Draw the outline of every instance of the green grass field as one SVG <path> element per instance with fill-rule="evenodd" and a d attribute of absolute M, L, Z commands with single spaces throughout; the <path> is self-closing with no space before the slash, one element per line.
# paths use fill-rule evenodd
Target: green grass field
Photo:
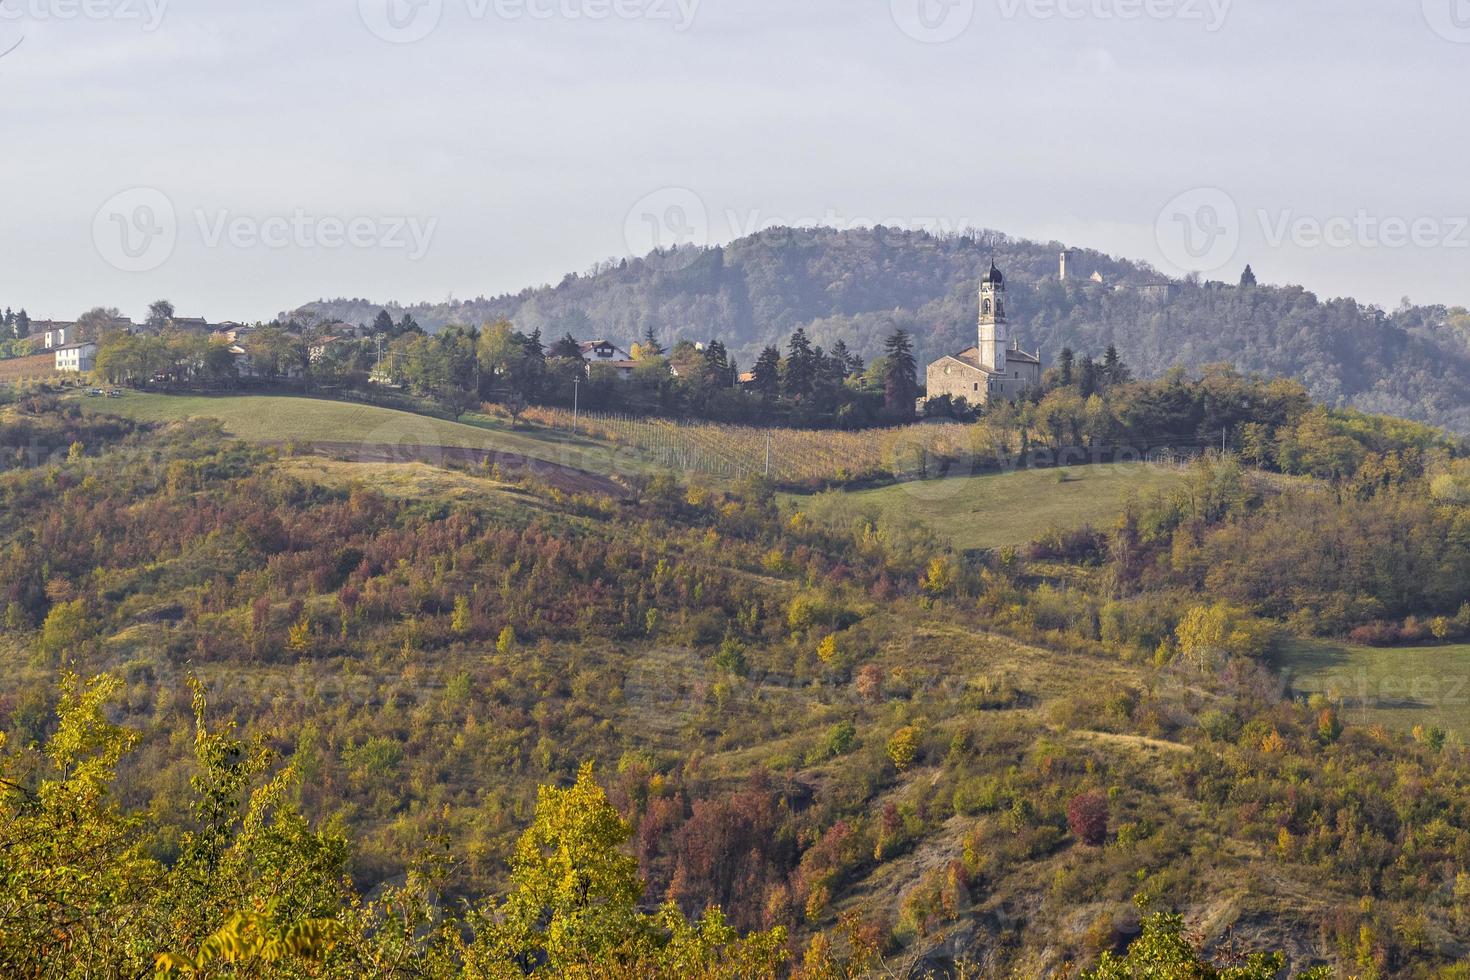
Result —
<path fill-rule="evenodd" d="M 1417 725 L 1436 726 L 1470 736 L 1470 645 L 1446 645 L 1422 647 L 1371 648 L 1333 642 L 1294 640 L 1287 644 L 1278 658 L 1278 666 L 1294 694 L 1321 693 L 1342 702 L 1345 719 L 1360 724 L 1381 724 L 1391 729 L 1407 730 Z"/>
<path fill-rule="evenodd" d="M 126 391 L 121 398 L 83 401 L 88 409 L 150 422 L 164 422 L 189 418 L 219 419 L 228 434 L 242 440 L 275 443 L 419 444 L 461 449 L 513 453 L 599 474 L 612 475 L 638 470 L 640 464 L 603 443 L 575 435 L 541 429 L 510 429 L 507 424 L 481 416 L 466 416 L 467 422 L 454 422 L 396 410 L 352 403 L 284 396 L 189 396 Z"/>
<path fill-rule="evenodd" d="M 1051 528 L 1074 528 L 1090 523 L 1102 529 L 1118 517 L 1130 495 L 1144 496 L 1176 484 L 1183 478 L 1180 470 L 1140 463 L 1072 467 L 1066 470 L 1035 470 L 907 483 L 849 493 L 853 503 L 921 519 L 953 547 L 961 550 L 994 548 L 1030 542 Z"/>

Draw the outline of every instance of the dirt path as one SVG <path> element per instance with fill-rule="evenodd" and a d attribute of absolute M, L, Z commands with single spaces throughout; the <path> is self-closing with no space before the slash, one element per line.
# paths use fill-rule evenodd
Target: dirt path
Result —
<path fill-rule="evenodd" d="M 1193 748 L 1186 744 L 1142 736 L 1092 731 L 1076 731 L 1071 733 L 1079 738 L 1090 741 L 1099 741 L 1119 745 L 1148 748 L 1166 752 L 1187 753 L 1192 752 Z"/>
<path fill-rule="evenodd" d="M 379 463 L 421 462 L 441 466 L 449 462 L 480 466 L 493 463 L 508 480 L 532 478 L 569 493 L 591 493 L 622 499 L 632 498 L 628 488 L 605 476 L 511 452 L 434 445 L 312 441 L 309 445 L 313 452 L 348 462 Z"/>

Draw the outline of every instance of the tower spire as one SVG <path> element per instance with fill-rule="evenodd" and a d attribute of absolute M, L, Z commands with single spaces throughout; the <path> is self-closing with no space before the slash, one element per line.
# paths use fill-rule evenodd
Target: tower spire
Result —
<path fill-rule="evenodd" d="M 979 292 L 979 322 L 978 339 L 979 359 L 982 366 L 994 373 L 1005 374 L 1007 362 L 1008 330 L 1005 306 L 1005 278 L 992 257 L 989 270 L 981 280 Z"/>

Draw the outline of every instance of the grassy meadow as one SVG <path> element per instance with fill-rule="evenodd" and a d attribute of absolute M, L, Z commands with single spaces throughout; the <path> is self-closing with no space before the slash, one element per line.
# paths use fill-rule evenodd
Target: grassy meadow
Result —
<path fill-rule="evenodd" d="M 896 515 L 917 517 L 930 526 L 938 536 L 960 550 L 996 548 L 1030 542 L 1052 528 L 1075 528 L 1089 523 L 1102 529 L 1118 518 L 1131 495 L 1145 496 L 1176 485 L 1182 478 L 1182 470 L 1142 463 L 1127 463 L 1056 469 L 1030 470 L 906 483 L 852 492 L 846 495 L 858 506 Z"/>
<path fill-rule="evenodd" d="M 189 418 L 216 418 L 230 436 L 249 441 L 277 443 L 335 443 L 406 446 L 411 444 L 480 451 L 511 453 L 605 475 L 616 475 L 640 468 L 636 460 L 594 441 L 566 433 L 555 433 L 540 429 L 512 429 L 508 423 L 478 415 L 467 415 L 462 423 L 377 406 L 309 398 L 263 395 L 195 396 L 126 391 L 121 398 L 84 402 L 89 409 L 148 422 L 164 422 Z"/>
<path fill-rule="evenodd" d="M 318 399 L 270 395 L 187 396 L 127 391 L 121 398 L 84 402 L 90 409 L 154 423 L 195 417 L 218 419 L 229 435 L 251 441 L 326 447 L 339 454 L 356 445 L 417 445 L 516 454 L 610 477 L 656 469 L 642 447 L 534 423 L 513 429 L 506 420 L 472 413 L 459 423 L 381 407 Z M 1110 525 L 1131 496 L 1144 496 L 1176 484 L 1182 477 L 1178 469 L 1131 462 L 906 482 L 871 489 L 839 491 L 848 505 L 862 511 L 918 517 L 956 549 L 986 549 L 1029 542 L 1051 529 Z M 319 481 L 367 480 L 403 483 L 404 496 L 422 496 L 428 467 L 420 463 L 409 469 L 367 459 L 355 461 L 356 470 L 312 471 Z M 832 434 L 777 431 L 775 442 Z M 799 508 L 811 497 L 792 494 L 786 498 Z M 836 463 L 822 470 L 829 479 L 838 477 Z"/>
<path fill-rule="evenodd" d="M 1408 730 L 1416 726 L 1436 726 L 1470 737 L 1470 644 L 1374 648 L 1329 641 L 1293 640 L 1284 647 L 1278 663 L 1283 679 L 1295 694 L 1320 693 L 1342 701 L 1345 719 L 1362 724 L 1380 724 L 1393 730 Z"/>

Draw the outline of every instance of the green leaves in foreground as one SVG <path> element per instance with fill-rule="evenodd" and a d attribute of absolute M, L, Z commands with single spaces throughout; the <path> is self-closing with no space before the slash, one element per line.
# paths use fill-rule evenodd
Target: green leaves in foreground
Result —
<path fill-rule="evenodd" d="M 459 918 L 439 912 L 432 902 L 432 879 L 415 871 L 406 887 L 386 889 L 376 901 L 366 902 L 347 884 L 348 841 L 327 831 L 313 830 L 291 802 L 298 775 L 290 765 L 271 773 L 271 755 L 261 744 L 240 742 L 231 726 L 208 727 L 202 688 L 193 686 L 196 726 L 192 818 L 169 864 L 152 857 L 164 836 L 113 798 L 116 766 L 137 741 L 136 735 L 108 721 L 105 710 L 119 688 L 118 680 L 102 675 L 85 683 L 69 673 L 63 680 L 57 729 L 42 752 L 0 753 L 0 977 L 193 976 L 272 978 L 411 978 L 638 977 L 659 978 L 774 977 L 788 956 L 784 929 L 741 937 L 714 908 L 692 923 L 671 903 L 649 914 L 638 907 L 645 889 L 633 858 L 623 850 L 632 832 L 584 766 L 573 787 L 540 789 L 536 817 L 519 842 L 511 865 L 511 892 Z"/>

